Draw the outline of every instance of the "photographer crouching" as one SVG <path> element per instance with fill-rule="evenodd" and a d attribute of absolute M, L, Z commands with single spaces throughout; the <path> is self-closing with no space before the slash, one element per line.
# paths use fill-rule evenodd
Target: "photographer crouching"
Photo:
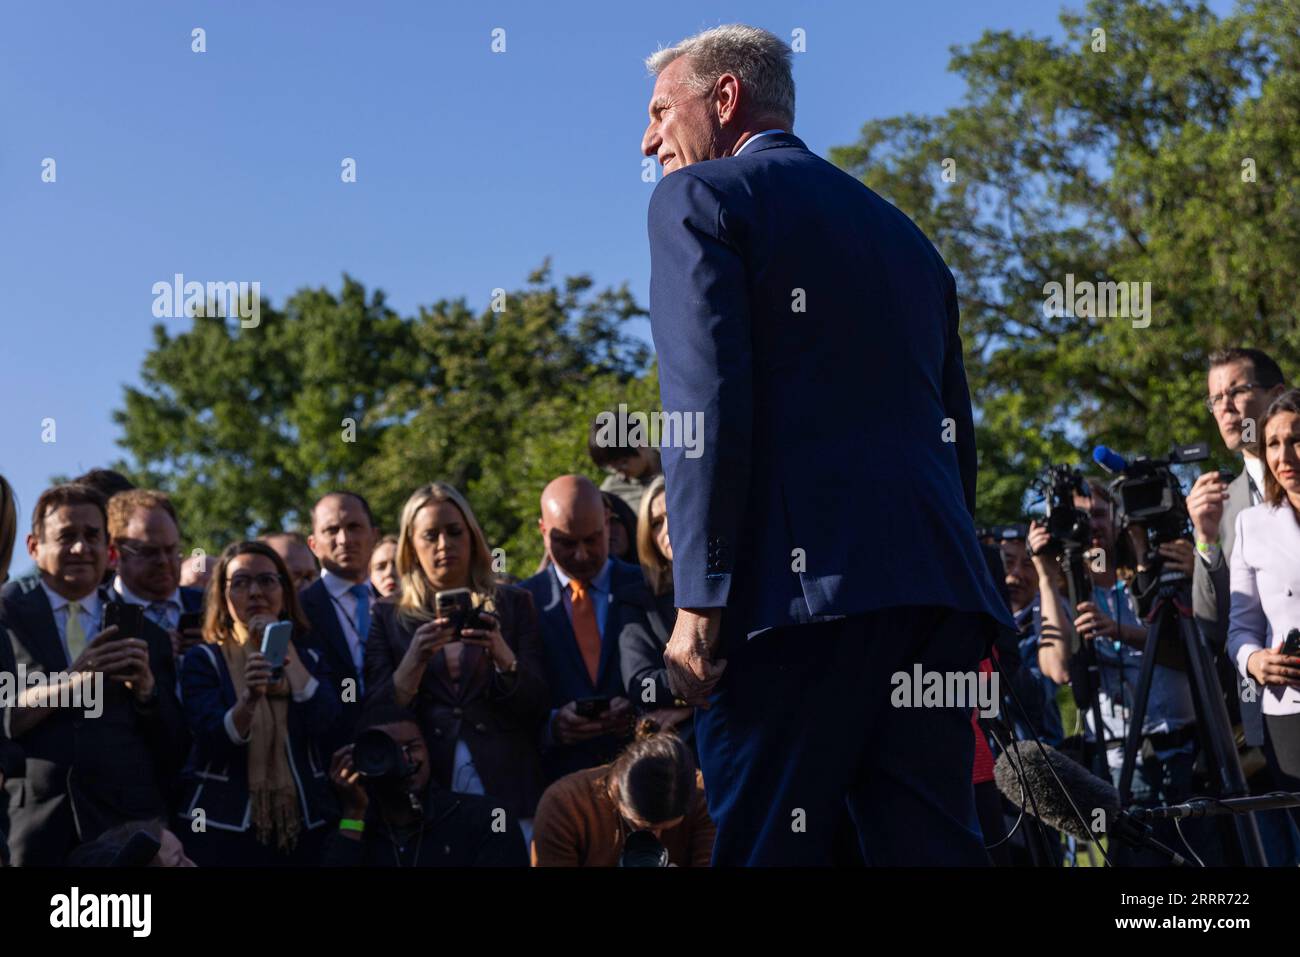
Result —
<path fill-rule="evenodd" d="M 1072 494 L 1073 507 L 1084 514 L 1075 526 L 1086 530 L 1086 569 L 1090 593 L 1084 592 L 1073 611 L 1054 585 L 1054 566 L 1068 543 L 1053 538 L 1044 524 L 1032 522 L 1027 542 L 1040 582 L 1042 629 L 1038 655 L 1041 672 L 1058 683 L 1070 683 L 1086 723 L 1085 739 L 1095 745 L 1098 732 L 1094 712 L 1100 711 L 1107 769 L 1114 784 L 1120 781 L 1124 747 L 1149 633 L 1144 621 L 1157 577 L 1149 562 L 1158 555 L 1165 569 L 1192 575 L 1195 552 L 1190 538 L 1160 543 L 1154 551 L 1148 549 L 1145 530 L 1140 523 L 1129 522 L 1123 543 L 1118 537 L 1112 497 L 1103 486 L 1079 481 Z M 1191 795 L 1197 740 L 1196 712 L 1187 674 L 1158 660 L 1152 678 L 1132 784 L 1132 803 L 1147 806 L 1176 803 Z M 1163 863 L 1157 856 L 1112 842 L 1107 853 L 1115 866 L 1156 866 Z M 1096 689 L 1078 654 L 1080 641 L 1089 642 L 1096 665 Z M 1203 859 L 1213 842 L 1190 826 L 1183 829 Z M 1164 822 L 1167 832 L 1157 827 L 1155 836 L 1169 846 L 1182 844 L 1171 824 Z"/>
<path fill-rule="evenodd" d="M 338 795 L 342 813 L 337 829 L 326 842 L 322 863 L 327 866 L 426 867 L 459 867 L 528 866 L 528 854 L 517 820 L 486 797 L 448 791 L 432 780 L 428 750 L 416 717 L 393 704 L 382 703 L 366 710 L 355 742 L 335 751 L 329 775 Z"/>

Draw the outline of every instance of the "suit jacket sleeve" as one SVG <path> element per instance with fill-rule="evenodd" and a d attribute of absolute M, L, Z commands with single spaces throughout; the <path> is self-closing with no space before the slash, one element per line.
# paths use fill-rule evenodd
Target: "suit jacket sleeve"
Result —
<path fill-rule="evenodd" d="M 167 632 L 150 624 L 146 629 L 149 648 L 150 668 L 153 673 L 157 695 L 155 703 L 149 708 L 136 710 L 141 729 L 149 743 L 161 773 L 169 777 L 180 772 L 189 750 L 190 738 L 185 716 L 176 692 L 175 662 Z"/>
<path fill-rule="evenodd" d="M 650 624 L 649 617 L 642 609 L 631 609 L 619 636 L 619 651 L 623 682 L 629 699 L 639 712 L 672 706 L 675 697 L 667 681 L 667 672 L 664 662 L 665 643 L 659 640 Z M 644 701 L 647 678 L 652 682 L 655 698 L 651 701 Z"/>
<path fill-rule="evenodd" d="M 1246 539 L 1243 533 L 1244 511 L 1237 515 L 1235 540 L 1231 563 L 1231 603 L 1227 642 L 1228 656 L 1243 677 L 1250 677 L 1245 663 L 1254 652 L 1267 647 L 1268 623 L 1257 588 L 1256 571 L 1246 560 Z"/>
<path fill-rule="evenodd" d="M 366 700 L 392 700 L 394 671 L 401 661 L 396 657 L 389 633 L 389 611 L 373 614 L 364 652 L 363 666 L 365 676 Z M 394 610 L 392 621 L 396 626 L 396 614 Z"/>
<path fill-rule="evenodd" d="M 1230 571 L 1221 547 L 1212 565 L 1207 565 L 1200 555 L 1196 556 L 1193 578 L 1193 609 L 1202 631 L 1215 651 L 1225 648 L 1231 604 Z"/>
<path fill-rule="evenodd" d="M 504 709 L 522 717 L 532 717 L 540 722 L 547 716 L 550 702 L 549 691 L 544 675 L 543 653 L 536 609 L 531 594 L 523 589 L 510 591 L 510 634 L 503 635 L 517 657 L 518 669 L 513 677 L 494 674 L 490 688 L 491 699 Z"/>
<path fill-rule="evenodd" d="M 656 188 L 649 209 L 652 333 L 658 356 L 662 406 L 666 415 L 702 416 L 702 443 L 695 457 L 687 457 L 679 442 L 660 450 L 667 484 L 668 510 L 673 517 L 674 573 L 678 608 L 724 607 L 728 600 L 735 549 L 750 482 L 753 407 L 751 326 L 744 258 L 726 231 L 726 214 L 714 190 L 686 169 L 667 175 Z"/>
<path fill-rule="evenodd" d="M 953 420 L 959 469 L 963 493 L 968 511 L 974 516 L 976 505 L 976 485 L 978 465 L 971 400 L 964 365 L 962 345 L 959 330 L 959 310 L 955 281 L 946 266 L 942 266 L 945 278 L 948 327 L 943 371 L 942 398 L 946 416 Z"/>
<path fill-rule="evenodd" d="M 218 760 L 228 759 L 243 745 L 234 745 L 227 732 L 224 721 L 226 713 L 231 706 L 224 698 L 220 669 L 213 666 L 213 660 L 209 655 L 220 655 L 219 651 L 212 647 L 197 645 L 188 651 L 182 663 L 181 679 L 183 707 L 188 727 L 200 749 L 207 755 Z"/>

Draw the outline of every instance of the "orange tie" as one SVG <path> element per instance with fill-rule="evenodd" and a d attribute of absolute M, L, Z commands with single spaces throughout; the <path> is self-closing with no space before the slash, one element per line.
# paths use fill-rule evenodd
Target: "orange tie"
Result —
<path fill-rule="evenodd" d="M 595 610 L 590 597 L 584 585 L 575 579 L 571 579 L 569 583 L 572 595 L 572 622 L 578 646 L 593 685 L 597 684 L 601 652 L 601 638 Z"/>

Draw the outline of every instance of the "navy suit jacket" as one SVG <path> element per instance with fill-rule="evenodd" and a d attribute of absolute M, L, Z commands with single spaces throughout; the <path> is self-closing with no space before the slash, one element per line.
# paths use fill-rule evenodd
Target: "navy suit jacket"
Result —
<path fill-rule="evenodd" d="M 661 449 L 672 529 L 677 607 L 724 608 L 724 642 L 771 627 L 904 605 L 945 606 L 984 614 L 1014 632 L 979 549 L 973 524 L 976 460 L 971 404 L 963 365 L 955 281 L 934 246 L 904 214 L 852 177 L 817 156 L 791 133 L 759 137 L 738 156 L 697 163 L 664 176 L 651 197 L 648 220 L 652 264 L 650 310 L 665 414 L 703 417 L 699 454 L 678 441 Z"/>
<path fill-rule="evenodd" d="M 361 682 L 345 635 L 337 616 L 334 603 L 323 578 L 319 578 L 299 592 L 299 600 L 312 628 L 305 641 L 320 652 L 329 674 L 335 696 L 340 701 L 342 710 L 340 719 L 334 730 L 322 744 L 328 754 L 353 740 L 364 700 Z M 371 590 L 370 617 L 372 626 L 377 617 L 375 609 L 380 597 Z M 351 679 L 353 693 L 344 696 L 343 682 Z"/>
<path fill-rule="evenodd" d="M 601 638 L 601 656 L 596 683 L 592 682 L 579 648 L 564 602 L 563 590 L 552 566 L 521 582 L 519 586 L 531 592 L 537 611 L 542 643 L 546 682 L 550 690 L 551 708 L 557 709 L 579 698 L 597 696 L 626 697 L 627 691 L 622 678 L 619 645 L 620 634 L 634 605 L 621 599 L 623 594 L 645 590 L 643 574 L 639 566 L 613 559 L 610 577 L 611 598 Z M 626 742 L 624 738 L 608 735 L 573 745 L 565 745 L 550 741 L 542 756 L 544 774 L 550 782 L 574 771 L 602 764 L 612 759 Z"/>
<path fill-rule="evenodd" d="M 175 692 L 174 662 L 167 634 L 146 619 L 141 637 L 147 642 L 157 697 L 148 707 L 140 707 L 121 685 L 104 680 L 103 714 L 88 719 L 80 709 L 58 709 L 16 740 L 25 755 L 24 775 L 6 782 L 11 829 L 9 843 L 16 864 L 59 865 L 78 842 L 92 839 L 108 828 L 134 819 L 166 816 L 173 781 L 181 766 L 185 739 L 184 722 Z M 35 575 L 8 583 L 0 593 L 0 639 L 10 646 L 0 665 L 9 670 L 23 663 L 28 670 L 49 673 L 67 671 L 68 663 L 50 604 Z M 101 588 L 101 603 L 110 599 L 110 590 Z"/>

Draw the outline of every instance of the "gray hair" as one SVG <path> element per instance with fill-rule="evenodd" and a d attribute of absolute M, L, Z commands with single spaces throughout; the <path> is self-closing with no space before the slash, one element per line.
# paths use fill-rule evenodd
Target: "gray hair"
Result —
<path fill-rule="evenodd" d="M 795 90 L 791 67 L 792 51 L 786 43 L 768 31 L 742 24 L 730 24 L 713 28 L 684 39 L 673 46 L 661 49 L 646 59 L 647 68 L 657 77 L 670 63 L 681 57 L 688 57 L 691 69 L 685 84 L 696 93 L 707 93 L 723 73 L 730 73 L 736 76 L 753 101 L 753 109 L 758 113 L 784 118 L 792 128 L 795 111 Z"/>

